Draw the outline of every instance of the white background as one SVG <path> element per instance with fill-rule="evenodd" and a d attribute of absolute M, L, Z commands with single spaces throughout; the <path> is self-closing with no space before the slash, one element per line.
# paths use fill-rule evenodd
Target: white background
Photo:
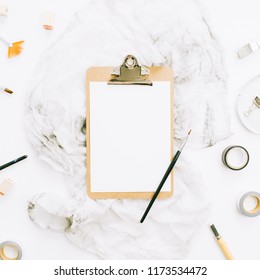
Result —
<path fill-rule="evenodd" d="M 69 23 L 73 13 L 82 7 L 86 1 L 82 0 L 67 1 L 61 0 L 8 0 L 0 2 L 9 7 L 9 17 L 0 19 L 0 34 L 11 41 L 26 40 L 22 55 L 11 60 L 7 60 L 7 51 L 4 45 L 0 43 L 0 83 L 14 91 L 12 96 L 0 93 L 0 165 L 6 162 L 27 153 L 30 157 L 22 162 L 0 172 L 0 181 L 6 178 L 11 177 L 15 183 L 11 191 L 4 197 L 0 198 L 0 242 L 7 240 L 13 240 L 19 243 L 23 249 L 23 259 L 85 259 L 87 254 L 70 243 L 63 234 L 43 230 L 34 225 L 29 219 L 27 213 L 27 201 L 37 192 L 52 192 L 69 197 L 69 189 L 65 188 L 66 180 L 63 175 L 56 172 L 44 162 L 40 161 L 26 138 L 24 127 L 24 106 L 28 85 L 38 58 L 43 50 L 56 38 Z M 259 0 L 208 0 L 204 2 L 207 8 L 213 30 L 222 44 L 229 74 L 228 93 L 229 106 L 232 120 L 232 137 L 210 148 L 197 151 L 185 150 L 203 175 L 212 204 L 212 213 L 209 220 L 205 223 L 192 239 L 191 249 L 187 259 L 224 259 L 215 242 L 212 233 L 209 229 L 209 224 L 214 223 L 227 243 L 236 259 L 260 259 L 260 216 L 255 218 L 246 218 L 239 213 L 236 206 L 240 193 L 246 190 L 255 190 L 260 192 L 259 172 L 260 168 L 260 136 L 254 135 L 247 131 L 240 123 L 236 115 L 235 106 L 236 99 L 239 89 L 250 79 L 260 73 L 260 51 L 251 55 L 243 60 L 236 59 L 236 50 L 253 39 L 260 37 L 260 5 Z M 247 168 L 239 172 L 233 172 L 224 167 L 221 161 L 221 154 L 224 148 L 231 144 L 239 144 L 245 146 L 249 151 L 251 158 Z M 48 32 L 43 29 L 41 18 L 44 11 L 53 11 L 56 16 L 55 30 Z"/>

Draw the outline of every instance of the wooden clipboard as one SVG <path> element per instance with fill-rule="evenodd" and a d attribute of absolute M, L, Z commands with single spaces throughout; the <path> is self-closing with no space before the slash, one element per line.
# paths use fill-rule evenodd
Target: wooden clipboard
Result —
<path fill-rule="evenodd" d="M 86 78 L 87 82 L 87 128 L 86 132 L 87 148 L 87 193 L 90 198 L 95 199 L 124 198 L 135 199 L 150 199 L 157 187 L 174 154 L 173 145 L 173 73 L 171 67 L 152 67 L 149 69 L 139 66 L 135 57 L 131 56 L 127 56 L 120 68 L 113 69 L 112 67 L 93 67 L 88 69 Z M 146 135 L 144 126 L 144 132 L 138 128 L 138 136 L 132 140 L 125 150 L 121 147 L 123 141 L 120 141 L 116 138 L 109 145 L 112 131 L 118 132 L 114 127 L 117 122 L 119 126 L 118 131 L 128 132 L 125 127 L 136 128 L 131 122 L 136 110 L 135 104 L 141 105 L 134 102 L 131 119 L 127 119 L 128 126 L 121 122 L 119 113 L 123 114 L 129 109 L 125 103 L 126 100 L 132 98 L 131 94 L 136 95 L 136 102 L 140 101 L 138 96 L 147 96 L 147 93 L 139 93 L 153 89 L 150 95 L 154 103 L 158 97 L 160 87 L 169 92 L 161 95 L 164 103 L 165 109 L 155 110 L 154 114 L 161 113 L 155 120 L 154 125 L 159 131 L 166 131 L 167 139 L 162 135 L 153 134 L 158 138 L 158 143 L 163 143 L 159 147 L 153 145 L 156 156 L 151 151 L 151 160 L 147 161 L 148 165 L 141 165 L 142 157 L 142 153 L 146 148 L 147 145 L 143 145 L 140 152 L 136 153 L 136 149 L 132 146 L 136 141 L 138 148 L 140 148 L 136 138 L 142 142 Z M 158 198 L 169 198 L 173 193 L 174 177 L 172 172 L 168 179 L 168 186 L 160 192 Z M 138 67 L 137 72 L 126 75 L 128 69 L 122 69 L 129 57 L 135 61 L 134 69 Z M 148 111 L 148 106 L 151 114 L 150 102 L 146 102 L 141 116 L 145 116 Z M 149 142 L 157 141 L 151 136 L 146 143 L 151 146 L 153 144 Z M 124 157 L 120 155 L 118 150 L 125 152 L 129 152 L 128 156 Z M 115 114 L 118 109 L 118 118 L 109 117 L 110 112 Z M 163 115 L 165 122 L 157 123 L 157 119 Z M 113 160 L 115 162 L 118 154 L 121 161 L 113 166 Z M 149 185 L 145 183 L 139 186 L 138 175 L 141 182 L 149 181 Z M 128 161 L 130 157 L 136 164 L 131 165 Z M 143 168 L 141 173 L 138 167 L 139 163 Z M 154 133 L 152 128 L 149 124 L 149 132 Z M 121 176 L 122 190 L 120 186 L 120 180 L 117 176 Z M 158 156 L 158 167 L 156 160 L 152 160 Z M 117 146 L 112 147 L 117 140 L 118 140 Z M 107 134 L 101 135 L 103 129 Z M 110 98 L 115 98 L 112 104 Z M 137 121 L 137 128 L 141 124 Z M 108 110 L 107 106 L 114 107 Z M 130 181 L 133 180 L 133 189 Z M 127 139 L 123 134 L 122 139 Z M 132 93 L 126 93 L 131 89 Z M 120 97 L 118 103 L 116 97 Z M 160 106 L 160 98 L 157 106 Z M 104 90 L 109 92 L 104 94 Z M 133 137 L 133 132 L 129 137 Z M 135 153 L 138 158 L 134 158 Z M 120 91 L 120 94 L 114 92 Z M 160 160 L 163 164 L 159 164 Z M 110 126 L 113 126 L 110 131 Z M 152 120 L 154 117 L 152 113 Z"/>

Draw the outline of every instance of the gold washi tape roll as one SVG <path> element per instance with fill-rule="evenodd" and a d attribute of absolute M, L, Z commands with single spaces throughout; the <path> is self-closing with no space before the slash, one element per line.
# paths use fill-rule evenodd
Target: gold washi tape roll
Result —
<path fill-rule="evenodd" d="M 250 191 L 245 193 L 244 193 L 239 200 L 238 205 L 238 207 L 241 213 L 246 216 L 249 217 L 255 217 L 259 215 L 260 215 L 260 193 L 254 191 Z M 248 198 L 252 198 L 255 200 L 255 204 L 253 208 L 250 209 L 250 208 L 246 206 L 246 201 Z"/>
<path fill-rule="evenodd" d="M 229 146 L 223 151 L 222 156 L 222 160 L 225 166 L 227 166 L 229 169 L 238 171 L 246 167 L 249 162 L 249 154 L 247 150 L 243 147 L 238 145 L 233 145 L 235 146 Z"/>
<path fill-rule="evenodd" d="M 22 251 L 20 246 L 16 243 L 12 241 L 6 241 L 0 244 L 0 260 L 20 260 L 22 256 Z M 15 250 L 16 256 L 14 257 L 8 256 L 6 253 L 6 248 L 7 248 L 10 247 Z"/>

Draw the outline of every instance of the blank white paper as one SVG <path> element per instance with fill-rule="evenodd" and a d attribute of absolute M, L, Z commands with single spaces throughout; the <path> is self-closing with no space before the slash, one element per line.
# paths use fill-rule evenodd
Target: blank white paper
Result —
<path fill-rule="evenodd" d="M 170 91 L 170 82 L 165 81 L 161 82 L 154 82 L 153 86 L 123 85 L 109 85 L 105 82 L 90 82 L 90 161 L 91 183 L 91 192 L 154 192 L 159 184 L 171 160 L 171 124 Z M 162 192 L 171 191 L 170 176 L 169 176 L 163 187 Z"/>

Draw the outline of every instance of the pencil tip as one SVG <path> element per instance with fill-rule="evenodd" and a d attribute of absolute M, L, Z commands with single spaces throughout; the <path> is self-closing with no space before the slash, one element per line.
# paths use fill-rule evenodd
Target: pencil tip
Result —
<path fill-rule="evenodd" d="M 192 130 L 190 129 L 188 133 L 189 136 Z"/>

